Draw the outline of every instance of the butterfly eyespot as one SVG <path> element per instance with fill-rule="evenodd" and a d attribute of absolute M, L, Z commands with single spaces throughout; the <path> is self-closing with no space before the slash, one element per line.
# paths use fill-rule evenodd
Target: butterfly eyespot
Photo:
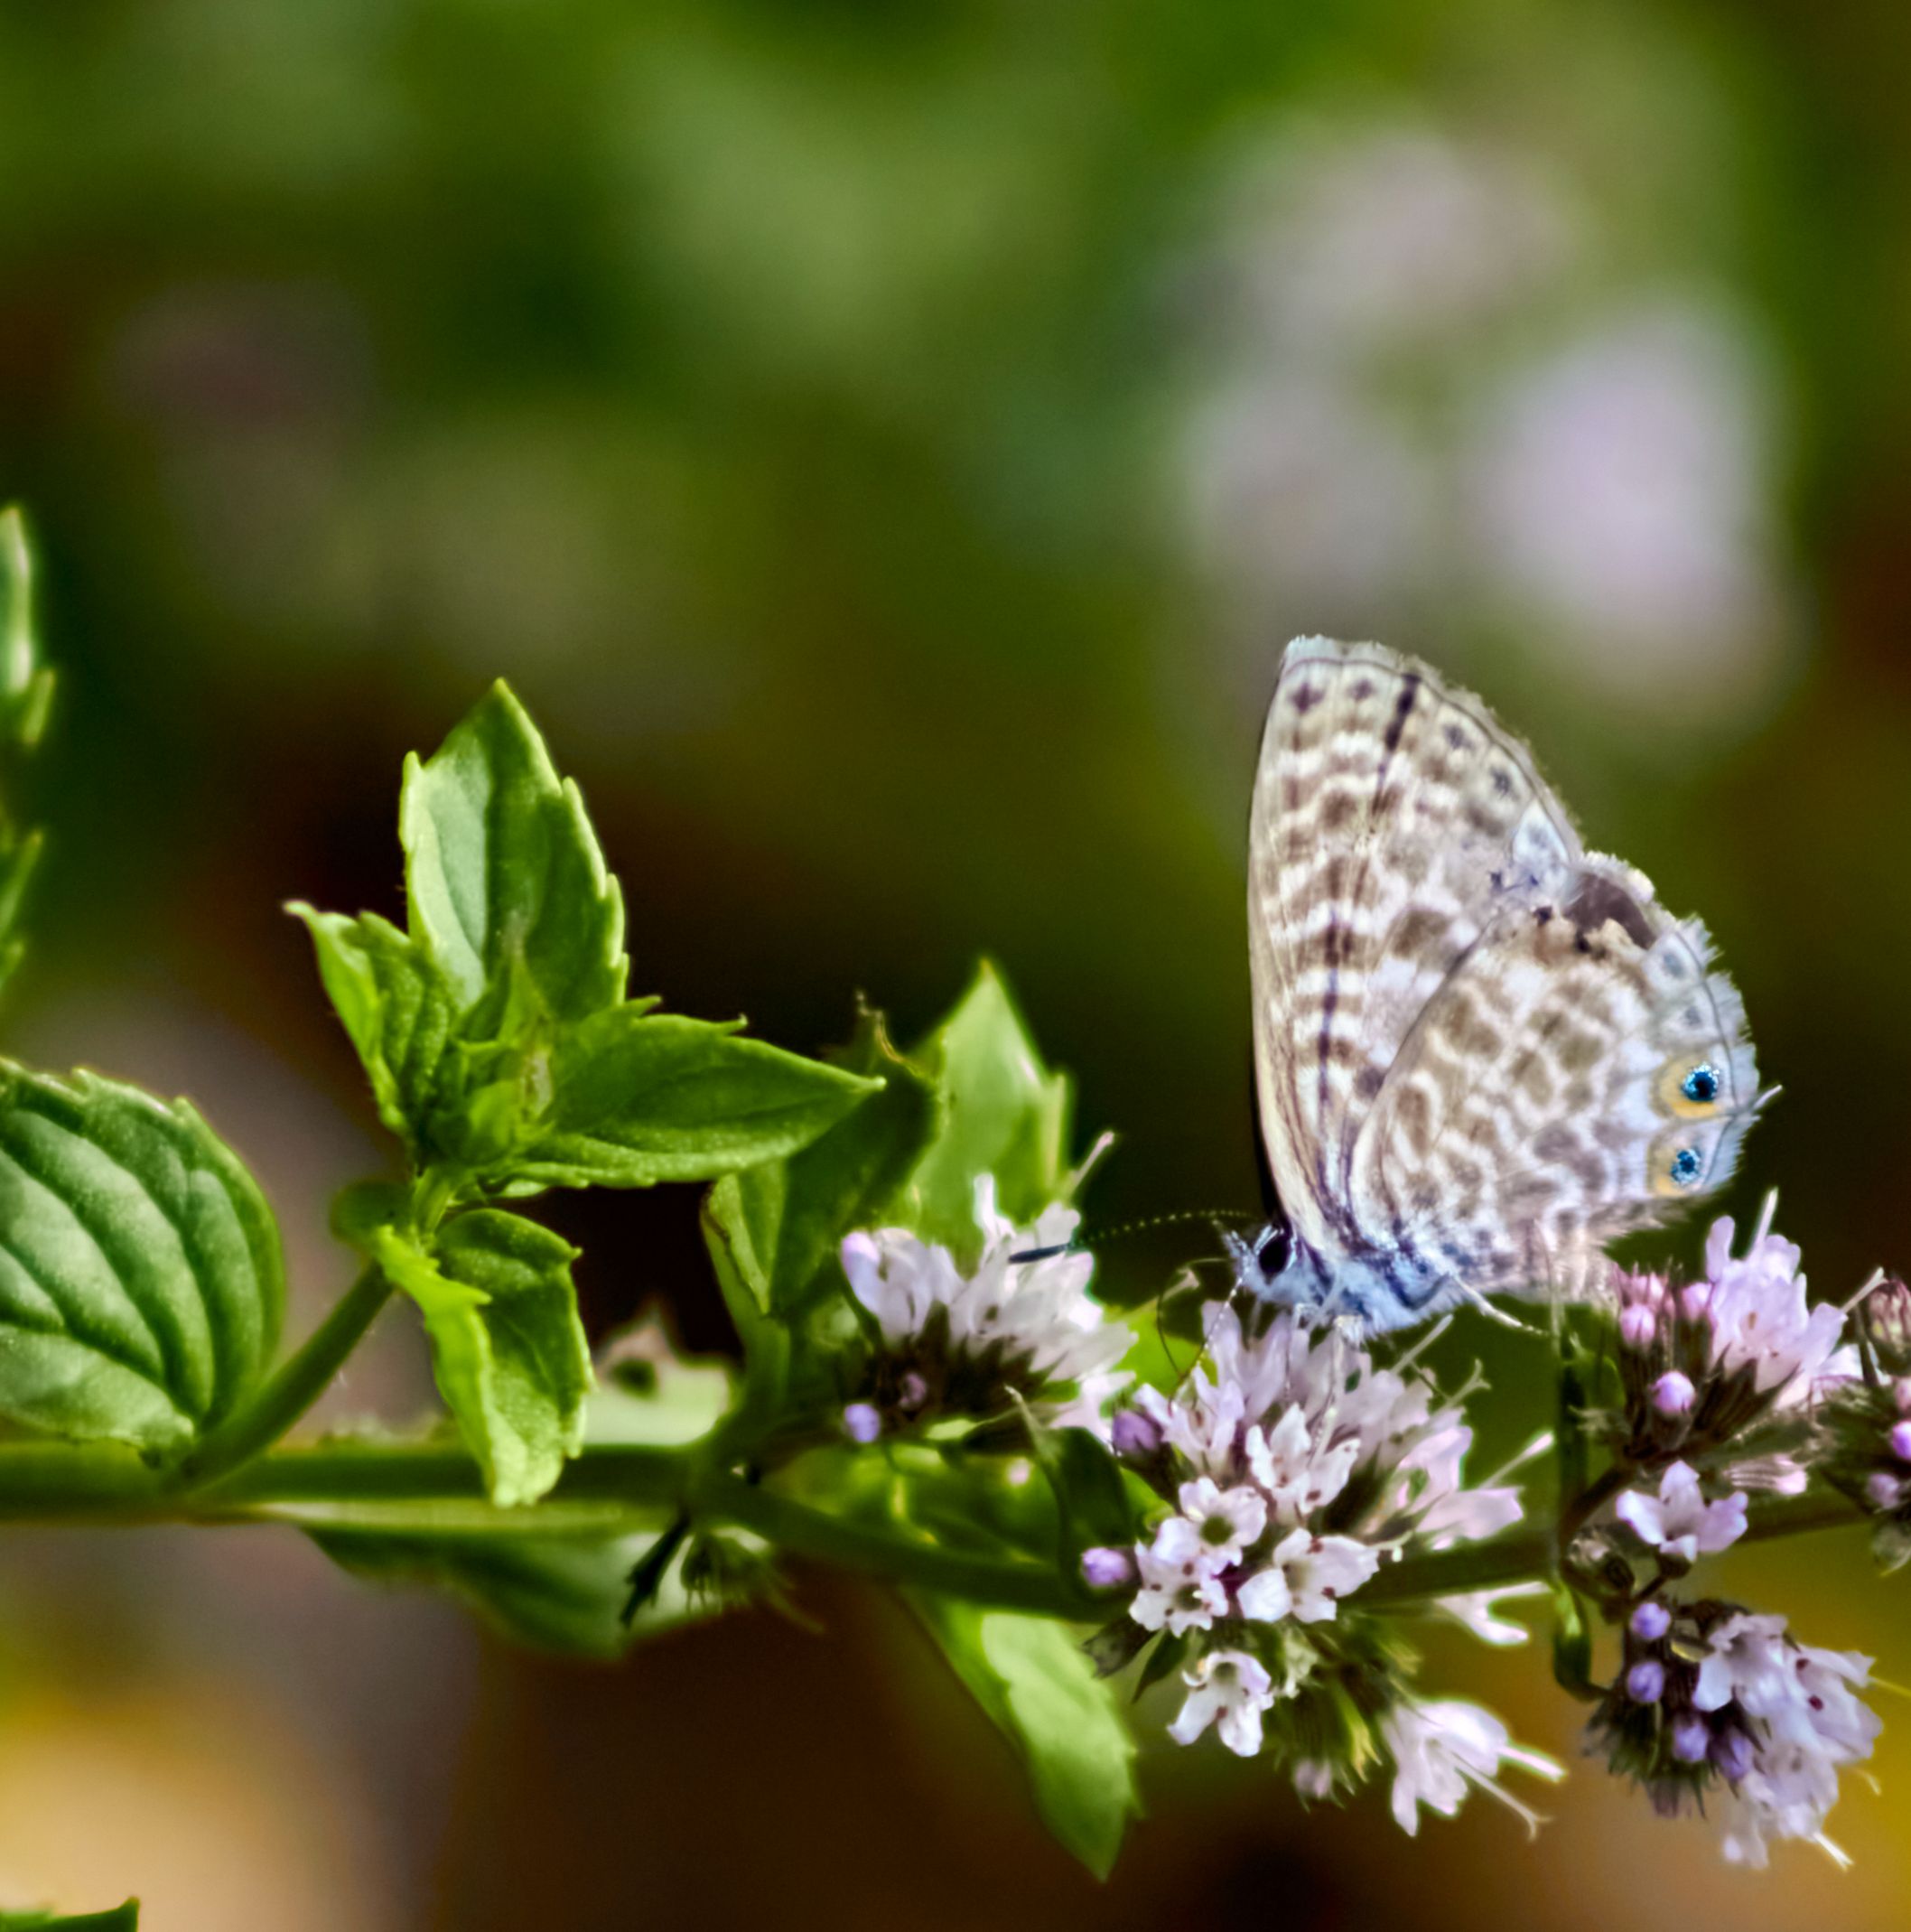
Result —
<path fill-rule="evenodd" d="M 1673 1157 L 1669 1171 L 1673 1181 L 1682 1186 L 1690 1186 L 1697 1181 L 1702 1169 L 1702 1160 L 1697 1149 L 1687 1147 L 1679 1150 Z"/>
<path fill-rule="evenodd" d="M 1688 1101 L 1701 1105 L 1711 1105 L 1717 1097 L 1721 1085 L 1717 1070 L 1708 1064 L 1702 1064 L 1689 1070 L 1681 1085 L 1681 1091 Z"/>

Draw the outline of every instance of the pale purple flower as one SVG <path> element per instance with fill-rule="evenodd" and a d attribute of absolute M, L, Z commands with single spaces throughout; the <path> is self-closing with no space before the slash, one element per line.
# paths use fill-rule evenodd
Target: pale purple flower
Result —
<path fill-rule="evenodd" d="M 1743 1535 L 1747 1525 L 1747 1498 L 1738 1490 L 1720 1502 L 1705 1502 L 1697 1473 L 1682 1461 L 1670 1466 L 1664 1473 L 1657 1498 L 1635 1489 L 1625 1492 L 1615 1504 L 1615 1514 L 1640 1540 L 1668 1557 L 1690 1564 L 1701 1554 L 1723 1550 Z"/>
<path fill-rule="evenodd" d="M 1729 1253 L 1736 1228 L 1730 1218 L 1720 1218 L 1709 1231 L 1705 1262 L 1710 1285 L 1705 1305 L 1712 1326 L 1714 1363 L 1727 1375 L 1749 1367 L 1758 1393 L 1777 1392 L 1781 1403 L 1804 1399 L 1818 1377 L 1845 1372 L 1834 1360 L 1845 1324 L 1842 1311 L 1828 1303 L 1813 1308 L 1806 1300 L 1806 1283 L 1797 1271 L 1800 1251 L 1796 1246 L 1769 1232 L 1759 1232 L 1742 1258 Z"/>
<path fill-rule="evenodd" d="M 1142 1584 L 1129 1612 L 1134 1620 L 1149 1629 L 1167 1629 L 1173 1636 L 1210 1628 L 1215 1617 L 1227 1613 L 1227 1592 L 1217 1578 L 1218 1565 L 1196 1526 L 1177 1516 L 1161 1524 L 1151 1545 L 1136 1545 L 1136 1559 Z"/>
<path fill-rule="evenodd" d="M 1259 1538 L 1267 1523 L 1267 1503 L 1257 1490 L 1244 1484 L 1223 1489 L 1206 1476 L 1181 1486 L 1179 1498 L 1182 1517 L 1195 1526 L 1217 1569 L 1239 1563 L 1246 1546 Z"/>
<path fill-rule="evenodd" d="M 1448 1816 L 1455 1815 L 1470 1785 L 1485 1788 L 1513 1808 L 1533 1828 L 1539 1820 L 1496 1782 L 1503 1765 L 1514 1766 L 1552 1781 L 1563 1776 L 1565 1768 L 1545 1755 L 1513 1745 L 1505 1724 L 1486 1709 L 1460 1700 L 1398 1703 L 1380 1720 L 1381 1737 L 1396 1768 L 1391 1804 L 1396 1821 L 1411 1836 L 1418 1834 L 1418 1807 L 1422 1804 Z"/>
<path fill-rule="evenodd" d="M 1347 1536 L 1319 1536 L 1303 1527 L 1293 1530 L 1274 1547 L 1267 1565 L 1238 1587 L 1235 1597 L 1242 1614 L 1254 1620 L 1276 1622 L 1290 1617 L 1306 1624 L 1334 1619 L 1339 1600 L 1369 1581 L 1379 1566 L 1378 1552 Z"/>
<path fill-rule="evenodd" d="M 843 1420 L 845 1431 L 853 1442 L 865 1446 L 874 1442 L 882 1431 L 880 1412 L 872 1404 L 860 1402 L 847 1405 L 844 1412 Z"/>
<path fill-rule="evenodd" d="M 1431 1418 L 1420 1436 L 1399 1459 L 1395 1505 L 1418 1516 L 1418 1529 L 1438 1548 L 1450 1542 L 1482 1539 L 1520 1521 L 1522 1510 L 1518 1489 L 1506 1486 L 1466 1489 L 1460 1466 L 1472 1441 L 1472 1431 L 1450 1411 Z"/>
<path fill-rule="evenodd" d="M 1252 1655 L 1235 1649 L 1207 1652 L 1183 1678 L 1190 1692 L 1168 1732 L 1179 1744 L 1192 1744 L 1212 1722 L 1222 1743 L 1238 1756 L 1256 1755 L 1263 1741 L 1263 1713 L 1274 1701 L 1272 1680 L 1264 1666 Z"/>
<path fill-rule="evenodd" d="M 1461 1625 L 1479 1641 L 1498 1647 L 1516 1646 L 1529 1641 L 1531 1633 L 1524 1625 L 1496 1614 L 1498 1604 L 1508 1600 L 1548 1595 L 1548 1586 L 1537 1580 L 1458 1594 L 1436 1600 L 1434 1609 Z"/>
<path fill-rule="evenodd" d="M 1277 1521 L 1294 1524 L 1334 1499 L 1345 1488 L 1364 1445 L 1356 1433 L 1324 1448 L 1317 1443 L 1304 1410 L 1296 1404 L 1287 1408 L 1270 1430 L 1256 1426 L 1247 1431 L 1244 1444 L 1252 1474 L 1266 1493 Z"/>

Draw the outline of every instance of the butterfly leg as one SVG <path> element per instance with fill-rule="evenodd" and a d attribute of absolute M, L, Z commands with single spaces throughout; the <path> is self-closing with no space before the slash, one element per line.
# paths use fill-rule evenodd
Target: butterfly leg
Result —
<path fill-rule="evenodd" d="M 1543 1331 L 1532 1326 L 1496 1307 L 1479 1292 L 1454 1276 L 1449 1276 L 1440 1284 L 1440 1293 L 1450 1293 L 1498 1325 L 1524 1334 L 1538 1334 Z"/>

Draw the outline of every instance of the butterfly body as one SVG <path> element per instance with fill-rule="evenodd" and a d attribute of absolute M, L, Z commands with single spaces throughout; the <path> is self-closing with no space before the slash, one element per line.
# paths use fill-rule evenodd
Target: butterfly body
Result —
<path fill-rule="evenodd" d="M 1244 1270 L 1249 1288 L 1271 1300 L 1394 1329 L 1492 1293 L 1583 1293 L 1609 1240 L 1655 1221 L 1727 1179 L 1758 1099 L 1755 1065 L 1737 994 L 1711 966 L 1703 927 L 1670 917 L 1641 873 L 1587 850 L 1524 749 L 1479 702 L 1418 664 L 1376 646 L 1306 639 L 1289 646 L 1268 715 L 1251 820 L 1249 901 L 1257 1097 L 1268 1160 L 1291 1233 L 1283 1266 Z"/>

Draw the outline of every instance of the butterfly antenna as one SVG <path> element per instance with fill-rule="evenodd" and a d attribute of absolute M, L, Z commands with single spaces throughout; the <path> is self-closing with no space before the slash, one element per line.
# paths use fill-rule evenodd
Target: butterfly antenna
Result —
<path fill-rule="evenodd" d="M 1207 1209 L 1179 1210 L 1093 1228 L 1079 1229 L 1067 1242 L 1017 1251 L 1009 1256 L 1011 1264 L 1029 1263 L 1100 1247 L 1113 1241 L 1161 1227 L 1197 1221 L 1211 1224 L 1218 1222 L 1258 1223 L 1262 1216 L 1236 1209 Z"/>

